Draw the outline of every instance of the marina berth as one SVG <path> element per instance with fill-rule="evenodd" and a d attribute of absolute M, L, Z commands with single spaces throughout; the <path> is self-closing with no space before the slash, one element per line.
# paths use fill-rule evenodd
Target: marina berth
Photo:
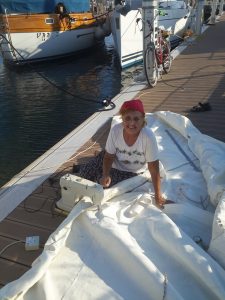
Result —
<path fill-rule="evenodd" d="M 0 299 L 69 299 L 135 299 L 172 299 L 197 299 L 208 300 L 225 299 L 225 204 L 225 136 L 224 105 L 225 85 L 224 48 L 225 15 L 223 14 L 214 26 L 210 26 L 199 36 L 177 49 L 171 72 L 163 77 L 153 89 L 146 86 L 145 82 L 134 82 L 111 100 L 115 105 L 115 109 L 102 112 L 97 112 L 2 188 L 0 192 L 0 268 L 5 271 L 0 273 Z M 104 149 L 110 129 L 122 123 L 118 113 L 124 102 L 132 99 L 141 99 L 146 113 L 146 128 L 154 134 L 157 142 L 159 159 L 162 164 L 161 187 L 164 198 L 174 202 L 159 208 L 155 204 L 153 185 L 149 173 L 143 173 L 105 189 L 98 183 L 85 180 L 76 173 L 76 166 L 84 164 Z M 211 108 L 202 110 L 192 110 L 195 106 Z"/>

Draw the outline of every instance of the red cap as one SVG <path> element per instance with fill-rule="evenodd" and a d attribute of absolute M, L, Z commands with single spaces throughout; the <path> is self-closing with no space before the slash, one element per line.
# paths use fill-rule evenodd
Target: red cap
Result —
<path fill-rule="evenodd" d="M 132 99 L 134 100 L 125 101 L 121 107 L 120 110 L 120 114 L 123 114 L 125 111 L 130 110 L 134 111 L 138 111 L 144 114 L 145 114 L 143 104 L 141 100 L 139 99 Z"/>

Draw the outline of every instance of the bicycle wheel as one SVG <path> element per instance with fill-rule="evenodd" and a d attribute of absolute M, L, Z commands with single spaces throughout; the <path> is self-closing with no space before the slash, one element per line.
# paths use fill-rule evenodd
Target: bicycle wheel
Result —
<path fill-rule="evenodd" d="M 154 68 L 153 77 L 150 73 L 150 68 L 148 63 L 149 59 L 149 56 L 152 55 L 152 49 L 148 48 L 147 48 L 144 54 L 144 68 L 146 79 L 148 83 L 149 86 L 154 87 L 156 86 L 158 79 L 158 70 L 156 58 L 154 60 Z"/>
<path fill-rule="evenodd" d="M 172 63 L 172 57 L 170 53 L 170 43 L 167 41 L 165 41 L 163 52 L 163 62 L 162 64 L 164 72 L 167 74 L 170 72 Z"/>

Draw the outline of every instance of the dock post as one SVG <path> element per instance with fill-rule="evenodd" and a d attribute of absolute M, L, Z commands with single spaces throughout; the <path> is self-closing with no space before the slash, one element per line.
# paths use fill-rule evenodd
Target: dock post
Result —
<path fill-rule="evenodd" d="M 146 67 L 148 70 L 149 77 L 154 80 L 158 74 L 156 70 L 155 63 L 155 55 L 154 46 L 153 48 L 152 46 L 153 51 L 150 51 L 149 54 L 148 59 L 145 60 L 145 55 L 147 47 L 153 43 L 154 43 L 153 46 L 157 43 L 157 37 L 158 33 L 157 29 L 158 25 L 158 11 L 157 9 L 158 5 L 158 1 L 156 0 L 142 0 L 142 17 L 144 22 L 143 23 L 143 55 L 144 63 L 146 63 Z M 152 38 L 150 32 L 152 29 Z"/>
<path fill-rule="evenodd" d="M 212 10 L 210 18 L 208 23 L 209 25 L 213 25 L 215 24 L 216 16 L 217 2 L 217 0 L 213 0 L 212 3 Z"/>
<path fill-rule="evenodd" d="M 197 3 L 196 13 L 195 24 L 195 31 L 196 35 L 200 35 L 201 34 L 203 19 L 202 21 L 203 14 L 204 2 L 206 1 L 202 0 L 198 0 Z"/>

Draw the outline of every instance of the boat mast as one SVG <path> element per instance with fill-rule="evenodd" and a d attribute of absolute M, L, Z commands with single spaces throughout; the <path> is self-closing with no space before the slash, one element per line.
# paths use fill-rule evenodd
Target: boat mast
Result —
<path fill-rule="evenodd" d="M 145 53 L 148 46 L 149 47 L 152 43 L 156 44 L 157 42 L 157 38 L 158 16 L 158 1 L 156 0 L 142 0 L 142 7 L 143 29 L 143 57 L 145 57 Z M 146 67 L 148 68 L 150 77 L 153 79 L 156 78 L 157 74 L 154 62 L 155 62 L 155 54 L 154 47 L 152 47 L 153 51 L 149 51 L 150 55 L 149 55 L 147 60 L 146 61 Z M 151 36 L 150 32 L 151 31 L 151 29 L 153 31 Z M 152 26 L 152 29 L 149 27 Z M 148 24 L 150 23 L 151 25 Z"/>

